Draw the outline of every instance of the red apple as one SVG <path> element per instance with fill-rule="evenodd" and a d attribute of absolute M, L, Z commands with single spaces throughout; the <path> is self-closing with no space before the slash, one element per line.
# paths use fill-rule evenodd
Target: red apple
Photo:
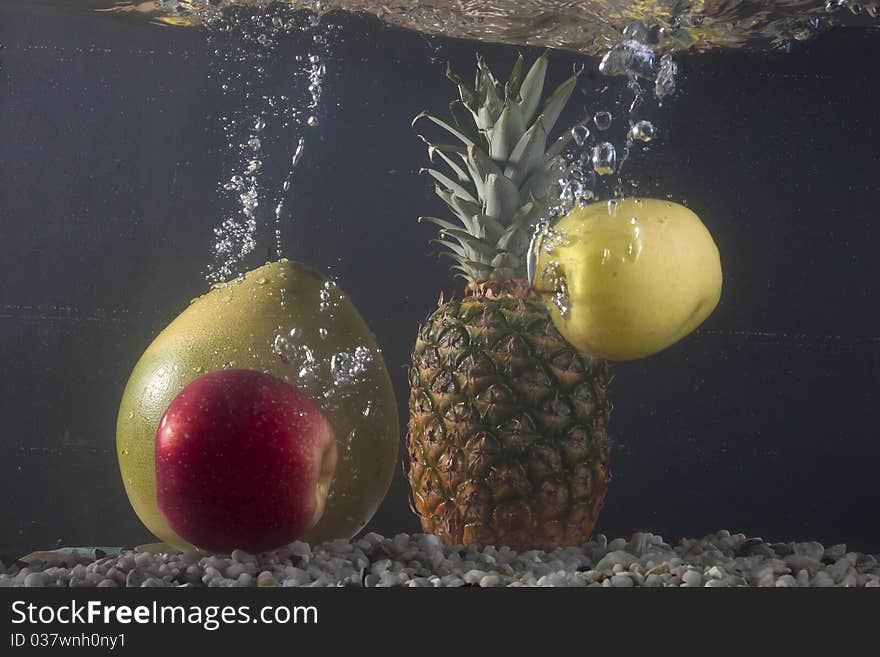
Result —
<path fill-rule="evenodd" d="M 336 448 L 331 426 L 320 409 L 294 387 L 270 375 L 255 371 L 230 369 L 206 373 L 185 386 L 168 407 L 159 424 L 155 443 L 157 500 L 159 509 L 175 533 L 199 548 L 225 553 L 237 548 L 257 552 L 278 548 L 302 536 L 321 518 L 336 463 Z"/>

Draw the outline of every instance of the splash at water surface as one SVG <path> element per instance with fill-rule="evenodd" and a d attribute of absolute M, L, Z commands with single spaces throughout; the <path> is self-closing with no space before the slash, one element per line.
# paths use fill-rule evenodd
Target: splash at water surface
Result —
<path fill-rule="evenodd" d="M 591 55 L 603 54 L 618 43 L 627 28 L 637 41 L 662 40 L 664 51 L 698 50 L 747 47 L 751 48 L 784 47 L 837 25 L 858 25 L 879 26 L 880 2 L 857 2 L 853 0 L 709 0 L 698 2 L 675 0 L 545 0 L 539 3 L 526 0 L 430 0 L 426 2 L 411 0 L 285 0 L 289 4 L 321 13 L 339 9 L 372 15 L 390 24 L 430 34 L 523 46 L 544 46 L 576 51 Z M 124 15 L 141 17 L 167 25 L 192 25 L 200 23 L 205 14 L 231 6 L 264 6 L 276 4 L 267 0 L 77 0 L 83 6 Z M 641 28 L 631 28 L 634 23 L 641 23 Z"/>

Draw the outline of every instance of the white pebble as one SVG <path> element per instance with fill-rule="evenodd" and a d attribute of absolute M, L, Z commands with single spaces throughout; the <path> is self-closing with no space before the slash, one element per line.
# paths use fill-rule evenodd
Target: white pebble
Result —
<path fill-rule="evenodd" d="M 421 548 L 424 549 L 434 550 L 441 549 L 442 544 L 440 540 L 437 536 L 430 534 L 424 534 L 420 536 L 418 543 Z"/>
<path fill-rule="evenodd" d="M 858 579 L 857 575 L 854 571 L 850 571 L 839 583 L 839 587 L 854 587 L 858 586 Z"/>
<path fill-rule="evenodd" d="M 601 571 L 610 571 L 615 564 L 619 564 L 626 568 L 637 561 L 636 557 L 621 550 L 614 551 L 610 551 L 596 564 L 595 569 Z"/>
<path fill-rule="evenodd" d="M 610 552 L 617 551 L 621 551 L 625 549 L 627 544 L 626 540 L 622 538 L 617 538 L 608 543 L 607 550 Z"/>
<path fill-rule="evenodd" d="M 645 582 L 645 586 L 650 587 L 657 587 L 662 586 L 662 580 L 660 576 L 656 574 L 651 574 L 646 577 Z"/>
<path fill-rule="evenodd" d="M 130 571 L 127 575 L 125 581 L 125 586 L 133 588 L 140 587 L 143 583 L 147 577 L 140 571 L 135 569 Z"/>
<path fill-rule="evenodd" d="M 712 566 L 707 573 L 708 577 L 720 579 L 726 576 L 725 572 L 718 566 Z"/>
<path fill-rule="evenodd" d="M 825 548 L 820 542 L 804 542 L 800 543 L 796 543 L 792 546 L 795 554 L 808 557 L 816 561 L 820 561 L 822 559 Z"/>
<path fill-rule="evenodd" d="M 306 543 L 300 541 L 296 541 L 289 546 L 291 553 L 298 556 L 307 556 L 311 555 L 311 547 Z"/>
<path fill-rule="evenodd" d="M 146 588 L 153 587 L 163 587 L 167 586 L 167 583 L 160 579 L 151 577 L 144 581 L 140 586 Z"/>
<path fill-rule="evenodd" d="M 688 587 L 703 587 L 703 576 L 699 571 L 695 570 L 689 570 L 683 574 L 682 579 L 683 583 Z"/>
<path fill-rule="evenodd" d="M 848 553 L 831 565 L 827 567 L 825 571 L 837 582 L 841 581 L 855 565 L 856 557 L 853 553 Z"/>
<path fill-rule="evenodd" d="M 776 580 L 775 587 L 797 587 L 798 583 L 796 579 L 790 575 L 787 574 L 780 577 Z"/>
<path fill-rule="evenodd" d="M 486 576 L 486 572 L 479 570 L 475 569 L 471 569 L 464 573 L 463 577 L 464 581 L 469 584 L 477 584 Z"/>
<path fill-rule="evenodd" d="M 256 563 L 256 558 L 252 555 L 242 550 L 236 549 L 231 553 L 231 557 L 234 562 L 243 563 Z"/>
<path fill-rule="evenodd" d="M 153 554 L 146 552 L 138 552 L 134 558 L 135 566 L 140 569 L 146 569 L 150 568 L 153 564 Z"/>
<path fill-rule="evenodd" d="M 623 574 L 618 574 L 610 578 L 611 586 L 614 587 L 633 587 L 634 585 L 632 578 L 627 575 Z"/>
<path fill-rule="evenodd" d="M 186 564 L 194 564 L 200 561 L 204 556 L 204 554 L 196 550 L 193 550 L 185 552 L 181 555 L 181 561 Z"/>
<path fill-rule="evenodd" d="M 834 587 L 835 585 L 834 579 L 828 573 L 824 571 L 820 571 L 813 577 L 811 583 L 812 587 Z"/>
<path fill-rule="evenodd" d="M 267 571 L 262 571 L 259 575 L 257 579 L 257 587 L 273 587 L 278 586 L 278 583 L 274 576 L 271 572 Z"/>
<path fill-rule="evenodd" d="M 241 574 L 245 573 L 253 576 L 256 572 L 256 566 L 255 562 L 251 563 L 247 563 L 235 562 L 226 569 L 225 577 L 232 579 L 237 579 Z"/>
<path fill-rule="evenodd" d="M 384 573 L 390 568 L 391 564 L 391 559 L 382 559 L 373 563 L 371 570 L 372 574 L 380 577 Z"/>
<path fill-rule="evenodd" d="M 828 561 L 835 562 L 845 555 L 847 551 L 847 547 L 846 544 L 836 544 L 825 549 L 822 558 Z"/>
<path fill-rule="evenodd" d="M 34 572 L 32 573 L 28 573 L 24 578 L 23 586 L 27 587 L 44 587 L 46 584 L 46 578 L 43 572 Z"/>

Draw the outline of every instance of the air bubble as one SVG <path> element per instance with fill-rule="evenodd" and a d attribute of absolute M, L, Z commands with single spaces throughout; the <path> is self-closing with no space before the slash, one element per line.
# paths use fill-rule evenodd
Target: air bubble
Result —
<path fill-rule="evenodd" d="M 606 53 L 599 65 L 599 71 L 608 76 L 630 76 L 634 75 L 648 79 L 653 79 L 656 73 L 653 50 L 645 44 L 633 39 L 630 39 L 617 44 Z"/>
<path fill-rule="evenodd" d="M 661 59 L 660 67 L 655 82 L 655 96 L 660 100 L 670 95 L 675 92 L 676 86 L 677 65 L 669 54 L 665 54 Z"/>
<path fill-rule="evenodd" d="M 300 137 L 291 162 L 292 167 L 296 167 L 300 161 L 303 155 L 304 149 L 304 138 Z"/>
<path fill-rule="evenodd" d="M 577 146 L 582 146 L 590 135 L 590 130 L 584 125 L 577 125 L 571 129 L 572 138 L 574 142 Z"/>
<path fill-rule="evenodd" d="M 282 335 L 276 335 L 273 344 L 273 351 L 285 361 L 283 362 L 290 362 L 290 355 L 291 347 L 286 337 Z"/>
<path fill-rule="evenodd" d="M 612 113 L 605 111 L 601 111 L 594 114 L 593 121 L 595 125 L 599 130 L 604 131 L 608 129 L 611 125 L 612 121 Z"/>
<path fill-rule="evenodd" d="M 608 142 L 602 142 L 594 147 L 592 153 L 592 160 L 593 170 L 599 175 L 609 175 L 614 173 L 616 166 L 616 151 L 614 146 Z"/>
<path fill-rule="evenodd" d="M 626 26 L 623 30 L 623 35 L 633 40 L 640 42 L 644 42 L 648 40 L 648 29 L 642 22 L 637 21 Z"/>
<path fill-rule="evenodd" d="M 649 142 L 654 139 L 656 132 L 652 123 L 646 120 L 640 120 L 631 127 L 629 135 L 633 141 Z"/>

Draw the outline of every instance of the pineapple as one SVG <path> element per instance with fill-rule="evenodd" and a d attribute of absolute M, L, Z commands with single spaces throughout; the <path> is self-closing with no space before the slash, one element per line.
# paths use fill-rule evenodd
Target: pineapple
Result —
<path fill-rule="evenodd" d="M 611 441 L 606 431 L 611 408 L 606 392 L 610 379 L 607 363 L 578 353 L 556 330 L 543 300 L 531 288 L 525 269 L 534 224 L 545 215 L 561 169 L 561 152 L 571 135 L 565 135 L 547 147 L 548 135 L 574 89 L 577 71 L 540 104 L 548 60 L 546 52 L 525 73 L 520 55 L 507 83 L 502 86 L 478 56 L 475 89 L 470 89 L 449 69 L 446 74 L 458 87 L 462 100 L 451 103 L 451 123 L 422 112 L 413 122 L 426 118 L 455 136 L 461 144 L 444 146 L 425 139 L 431 161 L 438 155 L 449 167 L 451 176 L 434 169 L 425 169 L 438 183 L 436 190 L 462 225 L 438 218 L 422 217 L 440 227 L 439 244 L 446 248 L 456 271 L 468 281 L 464 299 L 441 302 L 419 330 L 409 373 L 411 386 L 408 445 L 412 502 L 424 529 L 448 544 L 506 545 L 518 551 L 581 544 L 590 538 L 610 480 L 609 461 Z"/>

